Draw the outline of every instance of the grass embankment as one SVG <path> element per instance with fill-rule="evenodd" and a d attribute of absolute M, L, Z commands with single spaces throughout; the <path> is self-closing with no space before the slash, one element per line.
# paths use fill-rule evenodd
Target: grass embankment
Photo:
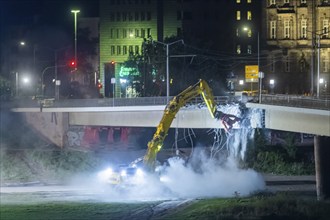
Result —
<path fill-rule="evenodd" d="M 298 220 L 307 219 L 320 219 L 328 220 L 330 217 L 330 202 L 320 202 L 313 199 L 304 199 L 286 194 L 281 193 L 276 195 L 268 196 L 261 195 L 248 198 L 218 199 L 211 199 L 201 200 L 175 214 L 168 216 L 168 219 L 224 219 L 300 219 Z"/>
<path fill-rule="evenodd" d="M 0 149 L 1 184 L 37 181 L 47 183 L 62 183 L 68 180 L 75 175 L 92 173 L 105 163 L 106 163 L 105 159 L 93 152 L 87 152 L 65 149 L 60 149 L 57 147 L 49 147 L 45 148 L 16 149 L 6 148 Z"/>
<path fill-rule="evenodd" d="M 82 220 L 93 219 L 179 219 L 192 219 L 190 220 L 208 219 L 297 219 L 301 220 L 308 219 L 328 220 L 330 216 L 330 202 L 320 202 L 313 199 L 301 199 L 301 198 L 282 193 L 275 195 L 259 195 L 247 198 L 217 199 L 207 199 L 199 200 L 184 208 L 179 210 L 174 213 L 175 210 L 169 210 L 162 216 L 157 215 L 157 218 L 153 218 L 153 208 L 160 202 L 122 203 L 95 203 L 63 202 L 28 205 L 1 205 L 0 219 L 9 220 L 13 219 L 18 220 L 22 219 L 27 220 L 34 219 L 32 220 L 45 219 L 51 220 L 64 219 L 69 219 L 73 220 L 78 219 Z"/>

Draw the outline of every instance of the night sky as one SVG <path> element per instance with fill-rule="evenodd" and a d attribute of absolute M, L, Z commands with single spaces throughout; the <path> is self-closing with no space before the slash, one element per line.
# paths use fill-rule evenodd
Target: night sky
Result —
<path fill-rule="evenodd" d="M 26 24 L 32 21 L 36 21 L 40 24 L 46 25 L 65 26 L 71 26 L 73 21 L 73 14 L 71 13 L 71 9 L 78 9 L 81 11 L 78 16 L 85 17 L 98 17 L 98 9 L 99 5 L 98 0 L 0 0 L 1 24 L 5 26 L 9 24 Z"/>

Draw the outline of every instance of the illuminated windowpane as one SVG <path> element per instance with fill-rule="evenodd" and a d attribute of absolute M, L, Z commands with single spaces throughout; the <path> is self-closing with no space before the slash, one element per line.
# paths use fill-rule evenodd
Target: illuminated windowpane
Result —
<path fill-rule="evenodd" d="M 250 28 L 247 32 L 247 35 L 250 39 L 252 36 L 252 30 Z"/>
<path fill-rule="evenodd" d="M 236 3 L 241 3 L 241 0 L 236 0 Z"/>
<path fill-rule="evenodd" d="M 276 0 L 269 0 L 269 5 L 276 5 Z"/>
<path fill-rule="evenodd" d="M 252 12 L 251 11 L 247 11 L 247 20 L 252 20 Z"/>
<path fill-rule="evenodd" d="M 289 4 L 290 2 L 290 0 L 284 0 L 284 4 Z"/>
<path fill-rule="evenodd" d="M 276 39 L 276 21 L 270 21 L 270 38 L 272 39 Z"/>
<path fill-rule="evenodd" d="M 241 54 L 241 46 L 239 45 L 238 44 L 236 50 L 237 54 Z"/>
<path fill-rule="evenodd" d="M 247 47 L 247 52 L 248 54 L 252 54 L 252 47 L 253 46 L 249 45 Z"/>
<path fill-rule="evenodd" d="M 307 19 L 302 19 L 301 22 L 301 38 L 306 39 L 307 37 Z"/>
<path fill-rule="evenodd" d="M 247 3 L 252 3 L 252 0 L 247 0 Z"/>
<path fill-rule="evenodd" d="M 242 12 L 238 11 L 236 13 L 236 18 L 237 20 L 241 20 L 241 13 Z"/>
<path fill-rule="evenodd" d="M 329 20 L 328 19 L 324 19 L 323 21 L 323 25 L 322 32 L 323 37 L 328 37 L 329 35 Z"/>
<path fill-rule="evenodd" d="M 288 20 L 284 21 L 284 37 L 285 39 L 289 39 L 290 37 L 290 22 L 291 21 Z"/>

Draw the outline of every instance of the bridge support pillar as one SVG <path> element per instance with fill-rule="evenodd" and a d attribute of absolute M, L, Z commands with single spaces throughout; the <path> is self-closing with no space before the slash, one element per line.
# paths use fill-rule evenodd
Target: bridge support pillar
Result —
<path fill-rule="evenodd" d="M 330 197 L 330 174 L 329 176 L 330 168 L 330 144 L 329 146 L 330 141 L 330 137 L 320 136 L 314 136 L 314 150 L 315 162 L 316 184 L 316 188 L 317 198 L 318 200 L 322 200 L 329 199 Z"/>

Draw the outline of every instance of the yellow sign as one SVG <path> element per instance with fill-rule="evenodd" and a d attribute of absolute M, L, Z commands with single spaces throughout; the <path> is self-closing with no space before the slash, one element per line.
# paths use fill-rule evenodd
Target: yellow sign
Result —
<path fill-rule="evenodd" d="M 259 70 L 258 65 L 248 65 L 246 66 L 245 67 L 245 81 L 248 82 L 257 82 L 258 80 L 258 74 Z"/>

